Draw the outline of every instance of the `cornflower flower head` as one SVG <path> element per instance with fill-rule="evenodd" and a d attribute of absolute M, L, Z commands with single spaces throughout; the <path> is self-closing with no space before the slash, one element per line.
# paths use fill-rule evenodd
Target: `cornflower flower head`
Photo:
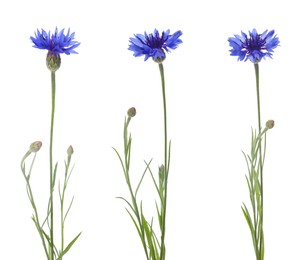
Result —
<path fill-rule="evenodd" d="M 144 35 L 142 34 L 134 34 L 135 38 L 130 38 L 129 40 L 130 44 L 128 49 L 134 52 L 133 56 L 137 57 L 140 56 L 145 55 L 145 62 L 148 58 L 152 58 L 156 62 L 161 63 L 166 57 L 165 51 L 170 53 L 170 49 L 176 49 L 182 42 L 182 40 L 178 38 L 183 34 L 180 30 L 171 35 L 169 30 L 163 31 L 161 35 L 156 28 L 153 33 L 147 34 L 145 31 Z"/>
<path fill-rule="evenodd" d="M 273 30 L 270 31 L 266 30 L 261 34 L 257 33 L 256 29 L 253 29 L 248 35 L 242 32 L 241 31 L 241 35 L 234 35 L 235 37 L 228 38 L 229 44 L 232 48 L 230 51 L 230 56 L 238 56 L 238 61 L 245 61 L 249 60 L 254 63 L 258 63 L 258 62 L 267 57 L 272 58 L 272 54 L 280 42 L 278 36 L 274 35 L 275 31 Z"/>
<path fill-rule="evenodd" d="M 30 38 L 34 44 L 33 47 L 35 48 L 48 50 L 47 58 L 46 62 L 48 67 L 51 71 L 55 71 L 59 68 L 61 64 L 61 60 L 60 55 L 64 53 L 68 55 L 73 54 L 78 54 L 74 49 L 80 45 L 80 43 L 74 40 L 74 32 L 70 34 L 70 28 L 66 35 L 63 28 L 59 33 L 56 26 L 55 33 L 51 34 L 49 30 L 48 34 L 45 30 L 41 29 L 41 33 L 38 28 L 35 33 L 35 37 L 30 36 Z"/>
<path fill-rule="evenodd" d="M 59 32 L 58 33 L 58 28 L 56 28 L 55 33 L 51 35 L 49 30 L 48 34 L 45 30 L 41 29 L 41 33 L 38 28 L 36 33 L 35 31 L 35 37 L 30 36 L 30 38 L 34 44 L 33 48 L 34 47 L 40 49 L 45 49 L 54 54 L 58 55 L 64 53 L 68 55 L 72 53 L 77 54 L 77 53 L 74 49 L 80 45 L 81 44 L 76 41 L 74 41 L 74 37 L 75 33 L 74 32 L 70 34 L 70 29 L 68 29 L 67 35 L 63 34 L 65 29 L 63 29 Z"/>

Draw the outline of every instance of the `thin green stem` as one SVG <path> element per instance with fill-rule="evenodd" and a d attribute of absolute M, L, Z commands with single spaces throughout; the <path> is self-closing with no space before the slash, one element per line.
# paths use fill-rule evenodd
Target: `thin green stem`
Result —
<path fill-rule="evenodd" d="M 49 259 L 49 256 L 45 242 L 43 232 L 43 230 L 40 223 L 38 213 L 34 199 L 33 193 L 31 187 L 29 179 L 31 174 L 32 168 L 36 158 L 36 153 L 35 153 L 28 175 L 26 175 L 25 171 L 24 160 L 22 160 L 21 167 L 22 172 L 26 182 L 27 193 L 33 209 L 34 211 L 34 216 L 31 218 L 33 219 L 38 232 L 42 242 L 43 246 L 47 259 Z"/>
<path fill-rule="evenodd" d="M 61 230 L 61 254 L 63 254 L 64 248 L 64 201 L 66 185 L 66 179 L 68 167 L 68 165 L 66 171 L 64 181 L 62 192 L 62 193 L 60 201 L 60 212 Z M 63 258 L 63 255 L 61 255 L 60 260 L 64 259 Z M 59 188 L 60 190 L 60 187 Z"/>
<path fill-rule="evenodd" d="M 257 100 L 258 117 L 258 124 L 259 134 L 261 131 L 261 114 L 260 103 L 260 99 L 259 82 L 259 65 L 258 63 L 254 63 L 255 72 L 256 80 L 256 84 Z"/>
<path fill-rule="evenodd" d="M 62 189 L 62 193 L 60 193 L 60 184 L 59 187 L 60 205 L 60 213 L 61 231 L 61 254 L 59 259 L 61 260 L 63 259 L 64 243 L 65 242 L 64 235 L 65 222 L 64 207 L 65 192 L 66 190 L 69 177 L 68 173 L 69 171 L 70 162 L 70 158 L 69 156 L 67 162 L 65 165 L 65 170 L 64 181 Z"/>
<path fill-rule="evenodd" d="M 131 146 L 130 148 L 131 142 L 131 137 L 128 133 L 128 127 L 132 117 L 128 117 L 126 122 L 125 120 L 124 125 L 124 130 L 123 134 L 124 140 L 124 173 L 126 181 L 128 186 L 132 201 L 133 209 L 136 217 L 139 224 L 139 228 L 141 233 L 141 240 L 147 260 L 149 260 L 149 256 L 147 247 L 145 239 L 145 233 L 142 219 L 140 216 L 140 212 L 137 204 L 137 200 L 135 194 L 134 196 L 133 190 L 131 184 L 129 173 L 131 150 Z"/>
<path fill-rule="evenodd" d="M 54 260 L 54 253 L 53 249 L 54 241 L 54 230 L 53 211 L 53 186 L 54 188 L 53 181 L 54 183 L 53 176 L 53 155 L 52 157 L 53 149 L 53 134 L 54 124 L 55 104 L 55 97 L 56 87 L 55 76 L 55 72 L 51 71 L 51 77 L 52 97 L 52 107 L 51 116 L 50 137 L 50 149 L 49 153 L 50 157 L 50 210 L 50 260 Z"/>
<path fill-rule="evenodd" d="M 63 204 L 61 201 L 61 255 L 60 260 L 64 259 L 63 258 L 64 244 L 64 219 L 63 208 Z"/>
<path fill-rule="evenodd" d="M 167 117 L 166 104 L 165 83 L 164 71 L 163 64 L 159 62 L 159 68 L 161 77 L 162 89 L 163 104 L 164 120 L 164 176 L 165 174 L 164 182 L 165 180 L 164 189 L 164 198 L 162 207 L 163 209 L 163 214 L 161 214 L 162 218 L 162 227 L 160 255 L 160 260 L 164 260 L 165 258 L 165 237 L 166 217 L 166 213 L 167 195 L 167 191 L 168 171 L 168 152 L 167 148 L 168 144 L 167 139 Z"/>
<path fill-rule="evenodd" d="M 167 140 L 167 119 L 166 102 L 165 85 L 165 81 L 163 64 L 161 63 L 160 62 L 159 66 L 161 78 L 162 88 L 163 103 L 164 121 L 164 162 L 165 172 L 167 172 L 168 165 L 167 161 L 168 163 L 167 157 L 168 159 L 167 150 L 168 143 Z"/>
<path fill-rule="evenodd" d="M 264 198 L 263 191 L 263 170 L 262 151 L 261 142 L 259 142 L 259 148 L 258 146 L 259 152 L 259 164 L 258 166 L 260 170 L 260 186 L 261 211 L 259 215 L 259 223 L 260 227 L 259 234 L 260 238 L 259 243 L 259 255 L 257 256 L 257 260 L 263 260 L 264 256 L 264 250 L 263 252 L 264 247 L 263 226 L 263 202 Z M 255 62 L 254 66 L 255 70 L 256 82 L 257 102 L 258 116 L 258 130 L 259 130 L 258 134 L 262 133 L 261 132 L 261 115 L 260 100 L 259 79 L 259 64 Z"/>
<path fill-rule="evenodd" d="M 249 176 L 250 180 L 251 188 L 250 188 L 252 192 L 251 191 L 250 197 L 252 205 L 253 215 L 254 227 L 258 226 L 257 225 L 257 215 L 255 199 L 255 192 L 254 182 L 255 184 L 254 178 L 252 173 L 254 173 L 254 167 L 253 163 L 255 160 L 256 159 L 252 156 L 255 154 L 252 154 L 251 163 L 250 173 Z M 256 255 L 258 254 L 257 235 L 257 230 L 258 229 L 254 228 L 254 241 L 257 241 L 255 242 L 254 243 L 254 247 Z"/>

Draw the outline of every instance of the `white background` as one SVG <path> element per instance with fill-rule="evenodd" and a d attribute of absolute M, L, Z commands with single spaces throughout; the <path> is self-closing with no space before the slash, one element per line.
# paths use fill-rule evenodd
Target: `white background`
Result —
<path fill-rule="evenodd" d="M 237 58 L 229 55 L 228 37 L 256 28 L 260 34 L 267 29 L 275 29 L 281 42 L 273 57 L 260 63 L 260 76 L 262 123 L 274 118 L 276 125 L 268 134 L 268 145 L 264 176 L 265 210 L 264 222 L 266 259 L 303 259 L 303 178 L 302 159 L 303 133 L 302 114 L 303 108 L 302 49 L 302 10 L 299 5 L 300 1 L 222 1 L 167 0 L 65 1 L 17 1 L 1 1 L 0 8 L 1 40 L 0 83 L 0 120 L 1 124 L 0 147 L 0 223 L 1 259 L 9 260 L 22 259 L 40 260 L 45 258 L 39 237 L 31 220 L 32 210 L 26 194 L 25 182 L 20 170 L 20 161 L 32 142 L 38 140 L 44 143 L 38 155 L 32 178 L 32 184 L 41 216 L 45 215 L 48 192 L 48 154 L 51 99 L 50 74 L 45 65 L 46 51 L 32 48 L 30 38 L 37 28 L 54 31 L 55 27 L 68 28 L 76 32 L 76 38 L 81 44 L 77 49 L 78 55 L 62 56 L 62 65 L 57 74 L 57 97 L 54 138 L 54 160 L 59 162 L 59 178 L 63 176 L 67 147 L 72 144 L 75 151 L 73 159 L 76 164 L 68 189 L 68 198 L 76 197 L 66 225 L 67 241 L 82 230 L 83 234 L 64 259 L 106 259 L 113 260 L 124 259 L 141 260 L 145 258 L 136 230 L 126 212 L 124 203 L 114 197 L 128 195 L 123 173 L 112 147 L 122 151 L 123 120 L 128 108 L 135 105 L 137 113 L 130 126 L 133 138 L 132 177 L 135 184 L 144 168 L 144 161 L 153 158 L 152 170 L 156 171 L 163 159 L 163 122 L 160 77 L 157 65 L 151 60 L 144 62 L 143 57 L 134 58 L 128 49 L 128 39 L 135 33 L 151 32 L 156 28 L 160 30 L 183 31 L 182 44 L 167 56 L 164 66 L 166 79 L 168 115 L 168 135 L 172 142 L 172 152 L 167 215 L 167 259 L 255 260 L 249 230 L 240 208 L 242 202 L 250 202 L 245 179 L 246 167 L 241 150 L 249 151 L 251 127 L 257 128 L 257 116 L 254 69 L 251 62 L 237 62 Z M 140 194 L 149 217 L 155 216 L 154 200 L 155 192 L 147 175 Z"/>

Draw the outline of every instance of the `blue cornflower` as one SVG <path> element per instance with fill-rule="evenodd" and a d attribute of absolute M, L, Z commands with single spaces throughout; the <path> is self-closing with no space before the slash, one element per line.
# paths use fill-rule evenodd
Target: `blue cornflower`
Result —
<path fill-rule="evenodd" d="M 273 29 L 269 32 L 267 30 L 260 34 L 257 33 L 256 29 L 253 29 L 251 33 L 249 30 L 249 36 L 242 32 L 241 31 L 241 35 L 234 35 L 235 37 L 228 38 L 229 44 L 232 48 L 230 51 L 232 56 L 238 56 L 238 60 L 243 61 L 249 60 L 248 59 L 254 63 L 261 61 L 261 59 L 267 57 L 272 58 L 273 49 L 277 47 L 280 42 L 278 36 L 274 35 L 275 31 Z"/>
<path fill-rule="evenodd" d="M 134 34 L 135 38 L 130 38 L 130 44 L 128 49 L 134 52 L 134 56 L 136 57 L 140 56 L 145 55 L 145 61 L 151 57 L 155 61 L 160 63 L 165 59 L 166 55 L 164 51 L 168 52 L 172 49 L 176 49 L 181 42 L 183 41 L 178 38 L 183 34 L 180 30 L 171 35 L 169 34 L 171 30 L 163 31 L 161 35 L 159 33 L 155 28 L 154 33 L 148 34 L 145 31 L 144 35 L 140 34 Z"/>
<path fill-rule="evenodd" d="M 70 34 L 70 29 L 68 29 L 68 31 L 66 35 L 64 33 L 64 29 L 62 29 L 58 34 L 58 30 L 56 27 L 55 33 L 51 35 L 49 31 L 48 34 L 45 30 L 41 29 L 41 33 L 37 28 L 37 32 L 35 32 L 35 37 L 30 37 L 30 38 L 34 44 L 33 48 L 34 47 L 40 49 L 44 49 L 48 50 L 50 54 L 58 56 L 60 54 L 64 53 L 68 55 L 72 53 L 77 53 L 74 49 L 80 45 L 81 44 L 76 41 L 74 41 L 74 37 L 75 33 Z"/>

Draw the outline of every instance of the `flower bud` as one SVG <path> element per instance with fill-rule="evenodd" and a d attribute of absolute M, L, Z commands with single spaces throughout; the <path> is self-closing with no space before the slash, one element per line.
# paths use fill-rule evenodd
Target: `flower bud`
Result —
<path fill-rule="evenodd" d="M 128 109 L 127 113 L 128 117 L 134 117 L 136 115 L 136 111 L 135 107 L 130 107 L 132 108 Z"/>
<path fill-rule="evenodd" d="M 165 169 L 163 163 L 160 167 L 159 165 L 159 172 L 163 173 Z"/>
<path fill-rule="evenodd" d="M 60 68 L 61 62 L 61 58 L 59 54 L 53 53 L 49 51 L 47 55 L 46 62 L 46 64 L 48 68 L 51 72 L 55 72 L 56 71 Z"/>
<path fill-rule="evenodd" d="M 163 163 L 160 167 L 159 165 L 159 175 L 160 179 L 163 179 L 165 171 L 165 169 Z"/>
<path fill-rule="evenodd" d="M 73 147 L 70 145 L 67 150 L 68 157 L 69 156 L 71 156 L 74 152 Z"/>
<path fill-rule="evenodd" d="M 272 129 L 274 126 L 274 120 L 269 120 L 266 122 L 266 126 L 268 129 Z"/>
<path fill-rule="evenodd" d="M 40 141 L 35 141 L 37 142 L 33 142 L 30 146 L 29 152 L 31 153 L 35 153 L 39 151 L 42 145 L 42 142 Z"/>

